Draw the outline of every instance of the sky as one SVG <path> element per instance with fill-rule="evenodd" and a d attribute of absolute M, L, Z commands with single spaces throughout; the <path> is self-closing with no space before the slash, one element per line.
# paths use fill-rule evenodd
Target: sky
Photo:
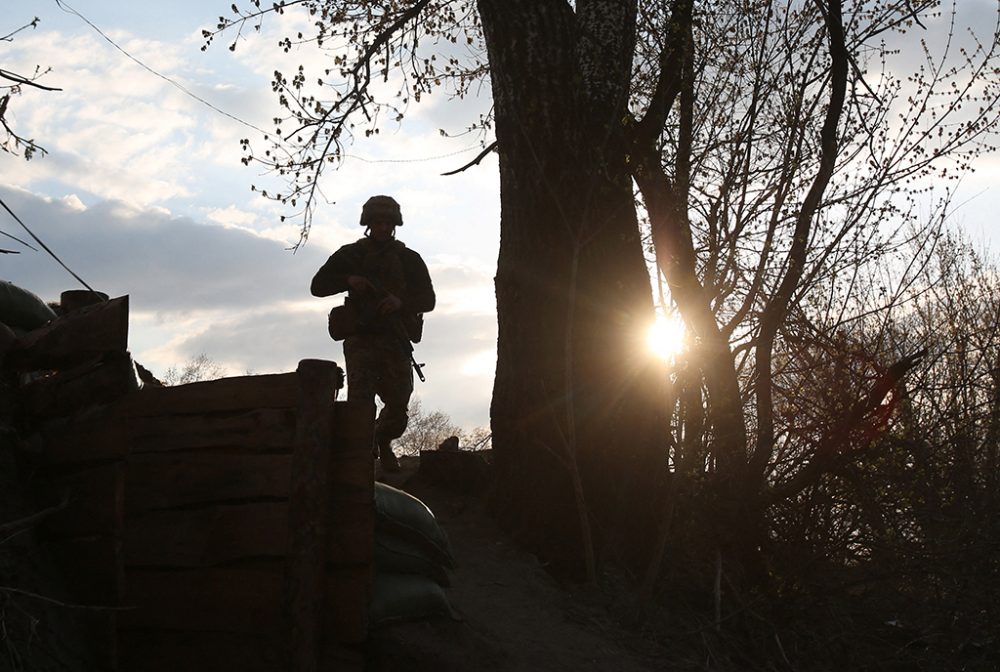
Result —
<path fill-rule="evenodd" d="M 498 166 L 493 154 L 475 168 L 447 178 L 440 175 L 470 162 L 481 150 L 476 137 L 445 138 L 438 129 L 461 131 L 490 106 L 489 96 L 457 104 L 433 95 L 410 109 L 401 131 L 390 128 L 379 139 L 355 142 L 346 163 L 323 184 L 327 202 L 320 203 L 308 243 L 293 254 L 287 248 L 298 239 L 297 225 L 279 221 L 288 211 L 250 191 L 251 184 L 274 191 L 281 184 L 255 166 L 242 166 L 239 139 L 260 133 L 216 112 L 128 58 L 80 18 L 64 11 L 53 1 L 32 0 L 4 13 L 3 34 L 39 16 L 39 25 L 0 45 L 4 69 L 31 74 L 37 64 L 52 68 L 42 81 L 62 92 L 27 91 L 12 102 L 9 117 L 19 134 L 36 139 L 49 153 L 29 160 L 0 154 L 0 196 L 87 284 L 112 296 L 130 295 L 130 348 L 135 359 L 158 375 L 203 353 L 233 374 L 291 371 L 304 358 L 332 359 L 344 366 L 342 350 L 326 333 L 326 314 L 342 297 L 313 298 L 309 281 L 331 252 L 364 234 L 358 223 L 361 206 L 371 194 L 392 194 L 402 205 L 404 223 L 396 237 L 425 257 L 438 295 L 437 309 L 427 316 L 423 341 L 415 347 L 417 360 L 426 364 L 427 383 L 415 382 L 424 411 L 441 410 L 466 429 L 487 425 L 497 342 L 493 284 L 499 241 Z M 229 3 L 71 0 L 70 4 L 133 57 L 219 108 L 259 128 L 270 129 L 278 110 L 269 79 L 279 60 L 278 37 L 289 25 L 265 24 L 264 35 L 251 35 L 232 53 L 223 40 L 202 51 L 201 29 L 213 27 Z M 47 255 L 20 248 L 20 255 L 0 255 L 0 276 L 51 300 L 79 284 Z M 0 230 L 27 238 L 14 221 L 2 219 Z M 287 57 L 285 63 L 316 58 L 312 52 Z"/>
<path fill-rule="evenodd" d="M 358 219 L 362 203 L 372 194 L 391 194 L 401 203 L 405 222 L 397 237 L 422 254 L 429 267 L 438 297 L 438 308 L 428 316 L 416 359 L 426 364 L 427 383 L 415 383 L 424 411 L 442 411 L 465 429 L 488 424 L 497 334 L 493 281 L 499 244 L 499 177 L 495 153 L 478 166 L 454 176 L 440 176 L 474 159 L 480 148 L 476 136 L 444 137 L 439 131 L 460 132 L 490 108 L 489 92 L 457 102 L 437 93 L 410 107 L 402 126 L 354 143 L 342 168 L 327 177 L 309 241 L 294 254 L 286 249 L 298 239 L 297 225 L 279 220 L 286 209 L 250 191 L 251 184 L 274 191 L 281 183 L 241 163 L 240 138 L 259 138 L 259 132 L 215 111 L 149 69 L 250 125 L 270 130 L 278 109 L 270 84 L 274 68 L 320 61 L 311 48 L 283 56 L 275 43 L 301 19 L 294 13 L 266 22 L 262 33 L 248 33 L 231 52 L 225 37 L 203 52 L 201 30 L 213 28 L 230 3 L 197 1 L 71 0 L 70 5 L 148 69 L 131 60 L 80 18 L 50 0 L 27 0 L 5 10 L 0 35 L 39 17 L 39 25 L 0 45 L 0 67 L 20 73 L 32 73 L 37 65 L 52 68 L 42 82 L 63 89 L 57 92 L 27 91 L 12 102 L 8 116 L 17 132 L 37 140 L 49 153 L 29 161 L 0 153 L 0 196 L 84 281 L 112 296 L 130 295 L 130 345 L 134 358 L 158 375 L 203 353 L 233 374 L 291 371 L 304 358 L 332 359 L 343 365 L 342 349 L 326 335 L 326 312 L 341 299 L 310 296 L 309 280 L 331 252 L 363 234 Z M 977 241 L 995 247 L 1000 238 L 999 157 L 990 153 L 962 183 L 953 222 Z M 22 248 L 19 255 L 0 255 L 0 276 L 51 300 L 79 284 L 47 255 Z M 994 0 L 962 0 L 960 21 L 989 26 L 996 12 Z M 941 37 L 945 16 L 927 25 L 930 40 Z M 22 236 L 16 223 L 0 217 L 0 230 Z"/>

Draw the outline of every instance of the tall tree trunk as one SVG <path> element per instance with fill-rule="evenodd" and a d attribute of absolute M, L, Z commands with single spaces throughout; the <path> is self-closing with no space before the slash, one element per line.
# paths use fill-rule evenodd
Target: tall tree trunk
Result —
<path fill-rule="evenodd" d="M 659 372 L 648 356 L 643 337 L 652 319 L 652 296 L 637 225 L 631 183 L 626 167 L 622 130 L 633 42 L 635 8 L 632 2 L 578 2 L 576 11 L 558 0 L 480 0 L 479 7 L 490 57 L 501 175 L 501 240 L 496 283 L 499 328 L 497 372 L 491 411 L 498 481 L 497 500 L 500 517 L 550 560 L 579 568 L 581 533 L 591 525 L 600 548 L 616 548 L 628 555 L 641 553 L 657 474 L 665 467 L 660 452 L 665 434 Z M 571 475 L 577 467 L 587 510 L 581 514 Z"/>

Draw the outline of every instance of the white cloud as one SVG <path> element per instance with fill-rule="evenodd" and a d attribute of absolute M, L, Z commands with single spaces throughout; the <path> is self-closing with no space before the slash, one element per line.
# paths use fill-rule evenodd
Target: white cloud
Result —
<path fill-rule="evenodd" d="M 83 189 L 99 199 L 121 200 L 142 207 L 173 201 L 179 202 L 194 200 L 196 190 L 208 193 L 224 191 L 223 184 L 236 182 L 231 174 L 243 172 L 239 185 L 248 184 L 247 170 L 240 165 L 239 139 L 247 128 L 218 114 L 161 78 L 136 64 L 91 32 L 78 35 L 44 30 L 18 37 L 5 52 L 5 67 L 29 72 L 37 62 L 53 68 L 44 82 L 64 89 L 57 92 L 30 91 L 13 102 L 18 130 L 36 139 L 52 153 L 42 161 L 0 163 L 0 181 L 25 187 L 54 182 Z M 263 95 L 264 82 L 243 79 L 223 85 L 197 77 L 212 77 L 212 71 L 188 65 L 203 54 L 191 45 L 136 38 L 121 30 L 108 31 L 124 48 L 152 68 L 206 99 L 221 91 L 219 106 L 234 104 L 233 113 L 242 114 L 238 105 L 258 104 L 269 98 Z M 250 84 L 255 92 L 250 94 L 243 84 Z"/>
<path fill-rule="evenodd" d="M 309 295 L 309 283 L 329 252 L 313 244 L 292 255 L 281 243 L 242 228 L 200 224 L 192 220 L 118 202 L 97 201 L 84 208 L 76 196 L 49 198 L 0 187 L 0 196 L 65 262 L 95 288 L 115 296 L 129 294 L 131 311 L 130 346 L 139 361 L 158 374 L 203 352 L 235 375 L 250 369 L 258 373 L 293 370 L 301 358 L 326 358 L 343 363 L 341 349 L 326 334 L 326 313 L 340 298 L 315 299 Z M 426 407 L 447 412 L 459 424 L 470 427 L 487 423 L 497 327 L 491 301 L 491 271 L 458 260 L 432 263 L 431 268 L 440 308 L 427 316 L 423 342 L 417 346 L 419 361 L 427 363 L 428 384 L 418 386 Z M 3 277 L 50 300 L 77 283 L 47 255 L 26 251 L 4 258 Z"/>
<path fill-rule="evenodd" d="M 71 210 L 82 212 L 86 210 L 86 207 L 76 194 L 69 194 L 60 199 L 65 206 Z"/>
<path fill-rule="evenodd" d="M 252 224 L 257 221 L 257 214 L 249 211 L 239 209 L 234 205 L 230 205 L 225 208 L 215 208 L 208 210 L 206 217 L 211 221 L 224 226 L 238 228 L 250 228 Z"/>
<path fill-rule="evenodd" d="M 236 309 L 277 301 L 296 299 L 307 291 L 311 276 L 326 257 L 319 251 L 304 251 L 292 256 L 282 244 L 247 231 L 200 224 L 192 220 L 113 201 L 98 201 L 81 211 L 58 201 L 41 199 L 26 193 L 0 189 L 5 201 L 72 267 L 89 283 L 113 295 L 130 294 L 141 309 L 171 313 L 202 309 Z M 74 281 L 44 255 L 24 253 L 4 263 L 5 276 L 51 298 Z"/>

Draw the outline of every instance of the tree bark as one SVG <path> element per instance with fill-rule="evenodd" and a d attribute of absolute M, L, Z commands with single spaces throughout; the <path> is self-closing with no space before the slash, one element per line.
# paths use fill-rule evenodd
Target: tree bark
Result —
<path fill-rule="evenodd" d="M 501 519 L 550 560 L 576 570 L 582 558 L 581 533 L 591 522 L 599 548 L 619 548 L 627 555 L 641 554 L 657 470 L 666 468 L 660 453 L 665 435 L 659 372 L 646 353 L 645 331 L 652 320 L 652 295 L 641 246 L 622 134 L 634 32 L 635 5 L 631 2 L 578 2 L 576 14 L 566 2 L 551 0 L 479 0 L 490 61 L 501 172 L 501 238 L 496 285 L 499 329 L 497 370 L 491 413 L 497 471 L 497 504 Z M 573 468 L 578 468 L 586 512 L 574 505 Z"/>

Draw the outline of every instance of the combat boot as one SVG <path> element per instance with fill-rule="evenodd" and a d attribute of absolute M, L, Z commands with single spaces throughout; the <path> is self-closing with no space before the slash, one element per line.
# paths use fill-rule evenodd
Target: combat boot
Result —
<path fill-rule="evenodd" d="M 394 473 L 400 471 L 400 465 L 398 460 L 392 451 L 391 440 L 379 438 L 377 441 L 380 461 L 383 471 L 389 473 Z"/>

